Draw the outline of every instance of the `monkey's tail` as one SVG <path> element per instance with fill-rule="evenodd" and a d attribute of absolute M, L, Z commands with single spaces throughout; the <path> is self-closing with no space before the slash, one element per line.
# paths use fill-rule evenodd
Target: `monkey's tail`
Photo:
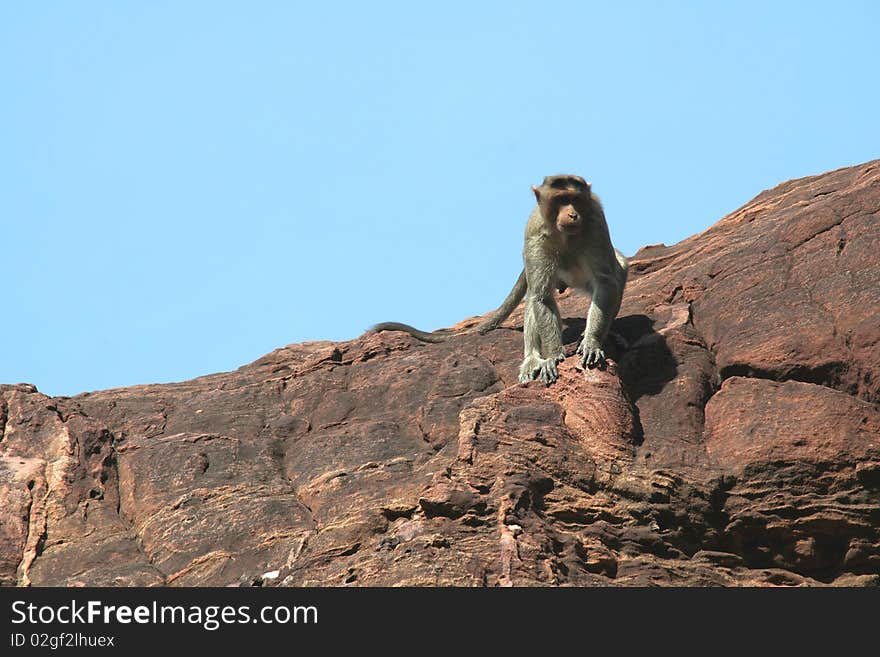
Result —
<path fill-rule="evenodd" d="M 527 285 L 524 269 L 520 274 L 514 286 L 500 307 L 488 318 L 475 327 L 476 331 L 482 335 L 497 328 L 515 309 L 525 296 Z M 460 330 L 443 330 L 432 332 L 425 332 L 403 323 L 395 322 L 384 322 L 371 326 L 370 331 L 403 331 L 421 341 L 432 343 L 441 343 L 453 336 L 463 334 L 475 330 L 471 328 Z"/>
<path fill-rule="evenodd" d="M 425 332 L 403 323 L 395 322 L 383 322 L 370 327 L 370 331 L 402 331 L 421 341 L 431 343 L 440 343 L 445 341 L 459 332 L 455 331 L 447 331 Z"/>
<path fill-rule="evenodd" d="M 497 328 L 502 322 L 506 320 L 524 298 L 527 288 L 527 282 L 524 269 L 522 270 L 514 286 L 500 307 L 492 313 L 490 317 L 477 326 L 477 330 L 479 334 L 483 335 Z"/>

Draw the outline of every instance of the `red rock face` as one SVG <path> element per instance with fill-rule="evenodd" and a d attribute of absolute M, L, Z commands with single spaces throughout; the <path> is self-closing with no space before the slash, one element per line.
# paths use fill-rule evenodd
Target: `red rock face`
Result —
<path fill-rule="evenodd" d="M 580 371 L 573 356 L 562 363 L 557 385 L 515 385 L 522 347 L 521 312 L 489 336 L 461 336 L 439 345 L 422 344 L 401 333 L 367 334 L 346 343 L 305 343 L 278 350 L 239 370 L 176 384 L 134 387 L 52 399 L 26 385 L 0 386 L 0 585 L 463 585 L 467 586 L 880 584 L 880 161 L 778 185 L 704 232 L 676 245 L 645 247 L 632 259 L 632 274 L 615 330 L 628 344 L 605 371 Z M 570 355 L 583 328 L 587 300 L 567 292 L 560 297 Z"/>

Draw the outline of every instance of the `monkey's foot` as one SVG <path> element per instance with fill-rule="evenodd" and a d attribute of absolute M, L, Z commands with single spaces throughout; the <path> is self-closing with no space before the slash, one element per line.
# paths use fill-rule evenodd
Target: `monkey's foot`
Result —
<path fill-rule="evenodd" d="M 523 362 L 520 369 L 519 380 L 519 384 L 524 384 L 534 380 L 540 379 L 545 385 L 549 385 L 558 379 L 558 371 L 557 364 L 564 359 L 560 357 L 543 359 L 536 356 L 529 356 Z"/>
<path fill-rule="evenodd" d="M 593 340 L 585 338 L 580 344 L 576 352 L 581 355 L 581 366 L 585 368 L 602 367 L 605 363 L 605 355 L 601 345 Z"/>

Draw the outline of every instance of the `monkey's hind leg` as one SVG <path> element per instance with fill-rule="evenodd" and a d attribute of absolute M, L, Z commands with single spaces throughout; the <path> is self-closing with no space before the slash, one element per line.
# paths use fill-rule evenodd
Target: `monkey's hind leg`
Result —
<path fill-rule="evenodd" d="M 561 340 L 561 321 L 554 300 L 550 297 L 545 300 L 528 299 L 524 315 L 524 359 L 521 365 L 519 375 L 519 383 L 523 384 L 539 378 L 546 386 L 558 380 L 558 363 L 564 361 L 564 351 Z M 542 349 L 549 357 L 542 358 Z"/>
<path fill-rule="evenodd" d="M 544 384 L 548 385 L 554 382 L 558 379 L 558 363 L 562 361 L 562 358 L 542 358 L 533 354 L 526 357 L 521 364 L 518 382 L 524 384 L 536 379 L 540 379 Z"/>

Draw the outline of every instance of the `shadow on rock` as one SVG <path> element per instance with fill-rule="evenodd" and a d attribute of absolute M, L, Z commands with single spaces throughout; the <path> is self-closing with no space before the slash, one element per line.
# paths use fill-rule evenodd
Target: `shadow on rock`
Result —
<path fill-rule="evenodd" d="M 624 349 L 618 348 L 619 375 L 632 401 L 637 402 L 642 396 L 659 394 L 668 382 L 674 379 L 678 373 L 677 361 L 668 345 L 665 337 L 653 329 L 655 320 L 642 314 L 619 317 L 614 323 L 612 330 L 628 345 Z M 613 335 L 609 342 L 614 343 Z"/>

